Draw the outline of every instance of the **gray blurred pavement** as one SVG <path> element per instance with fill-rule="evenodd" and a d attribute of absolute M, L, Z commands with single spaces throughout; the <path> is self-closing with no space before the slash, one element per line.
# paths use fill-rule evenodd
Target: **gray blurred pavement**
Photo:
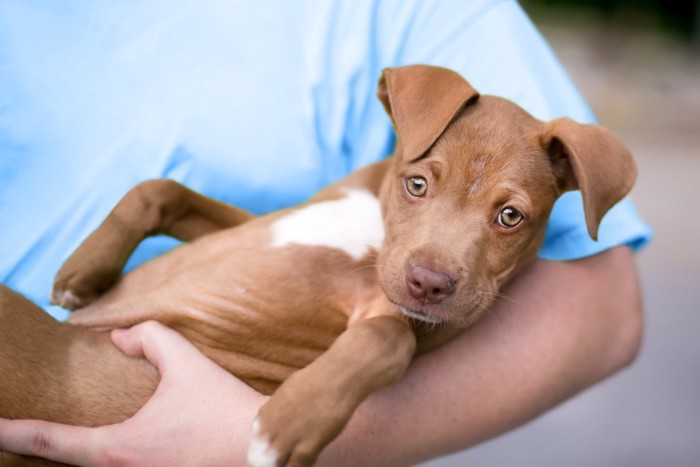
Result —
<path fill-rule="evenodd" d="M 643 216 L 655 229 L 655 238 L 651 246 L 637 256 L 646 307 L 645 341 L 640 356 L 630 368 L 587 391 L 526 426 L 468 451 L 423 464 L 427 467 L 471 466 L 670 467 L 700 466 L 700 267 L 700 209 L 698 205 L 700 173 L 700 55 L 667 35 L 618 28 L 613 24 L 575 22 L 539 25 L 572 77 L 604 125 L 622 137 L 634 154 L 640 169 L 640 176 L 632 197 Z"/>

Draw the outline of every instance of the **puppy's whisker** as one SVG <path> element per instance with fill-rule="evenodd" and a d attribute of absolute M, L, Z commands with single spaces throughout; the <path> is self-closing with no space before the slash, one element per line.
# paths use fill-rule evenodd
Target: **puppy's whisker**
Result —
<path fill-rule="evenodd" d="M 494 313 L 492 308 L 490 304 L 486 304 L 480 301 L 476 304 L 476 308 L 481 310 L 485 314 L 494 319 L 499 327 L 505 326 L 500 316 L 496 313 Z M 489 295 L 494 295 L 493 293 Z"/>
<path fill-rule="evenodd" d="M 365 265 L 359 266 L 349 271 L 348 272 L 345 277 L 347 277 L 353 274 L 362 270 L 369 269 L 373 268 L 379 270 L 379 266 L 376 264 L 367 264 L 369 265 Z"/>
<path fill-rule="evenodd" d="M 515 305 L 516 305 L 520 304 L 514 299 L 508 295 L 498 291 L 493 293 L 493 295 L 497 297 L 508 301 Z"/>

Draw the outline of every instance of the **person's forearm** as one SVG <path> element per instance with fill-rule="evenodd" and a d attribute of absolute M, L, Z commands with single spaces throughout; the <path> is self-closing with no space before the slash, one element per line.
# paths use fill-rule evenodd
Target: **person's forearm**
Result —
<path fill-rule="evenodd" d="M 405 465 L 469 447 L 522 424 L 630 363 L 639 350 L 642 326 L 642 308 L 633 257 L 627 248 L 620 247 L 590 258 L 566 263 L 557 263 L 540 260 L 511 284 L 504 292 L 506 296 L 495 304 L 491 313 L 478 325 L 444 346 L 416 359 L 403 379 L 393 387 L 375 394 L 362 404 L 344 432 L 321 456 L 323 465 Z"/>

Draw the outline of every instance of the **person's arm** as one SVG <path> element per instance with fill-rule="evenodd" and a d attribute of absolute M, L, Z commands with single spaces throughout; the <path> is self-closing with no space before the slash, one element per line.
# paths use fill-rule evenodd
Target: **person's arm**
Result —
<path fill-rule="evenodd" d="M 642 307 L 633 256 L 626 247 L 618 247 L 593 257 L 562 263 L 539 260 L 515 280 L 481 323 L 442 347 L 419 357 L 396 385 L 375 394 L 362 404 L 341 436 L 322 454 L 320 465 L 406 465 L 472 446 L 520 425 L 629 364 L 639 350 L 642 327 Z M 160 368 L 164 377 L 154 398 L 133 418 L 119 425 L 96 429 L 82 429 L 39 422 L 11 422 L 0 420 L 0 449 L 39 454 L 80 464 L 111 464 L 110 460 L 128 461 L 122 465 L 161 464 L 174 460 L 215 465 L 242 465 L 250 438 L 250 423 L 265 399 L 214 365 L 175 332 L 150 323 L 120 334 L 115 340 L 132 355 L 144 354 Z"/>

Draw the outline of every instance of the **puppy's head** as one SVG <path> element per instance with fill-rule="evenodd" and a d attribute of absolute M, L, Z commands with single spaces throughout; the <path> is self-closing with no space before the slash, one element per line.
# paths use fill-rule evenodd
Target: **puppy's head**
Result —
<path fill-rule="evenodd" d="M 385 226 L 385 240 L 379 259 L 380 282 L 388 298 L 409 317 L 428 322 L 447 322 L 462 326 L 473 324 L 493 301 L 501 287 L 524 265 L 536 257 L 553 204 L 563 192 L 578 189 L 582 192 L 588 232 L 595 239 L 602 216 L 630 190 L 636 177 L 636 167 L 628 151 L 612 134 L 599 126 L 578 124 L 566 118 L 545 122 L 539 121 L 508 100 L 491 96 L 481 96 L 460 76 L 447 69 L 419 65 L 385 70 L 380 82 L 378 94 L 393 122 L 398 137 L 392 168 L 382 187 L 381 197 Z"/>

